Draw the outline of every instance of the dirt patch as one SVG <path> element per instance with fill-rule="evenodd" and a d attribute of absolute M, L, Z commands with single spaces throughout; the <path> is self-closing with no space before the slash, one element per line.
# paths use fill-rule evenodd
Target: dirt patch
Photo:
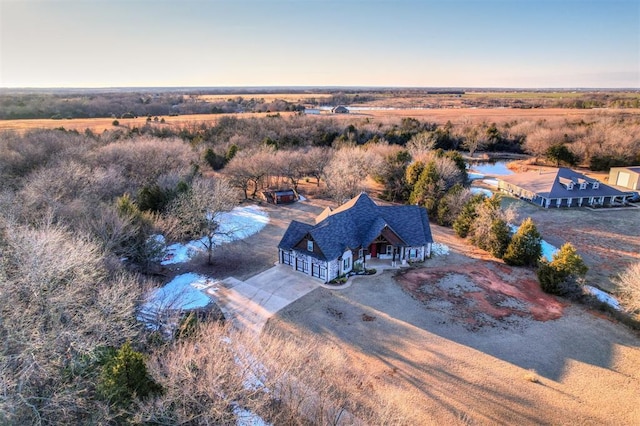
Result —
<path fill-rule="evenodd" d="M 538 321 L 546 321 L 561 318 L 565 304 L 556 298 L 542 292 L 531 271 L 520 268 L 512 268 L 493 262 L 481 262 L 475 261 L 466 264 L 408 270 L 399 274 L 396 279 L 405 291 L 431 309 L 440 310 L 448 315 L 452 321 L 464 324 L 469 330 L 476 330 L 485 326 L 506 326 L 514 323 L 514 319 L 530 317 Z"/>

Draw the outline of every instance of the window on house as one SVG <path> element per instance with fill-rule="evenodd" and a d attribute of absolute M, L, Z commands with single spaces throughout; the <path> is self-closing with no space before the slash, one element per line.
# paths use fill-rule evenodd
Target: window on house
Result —
<path fill-rule="evenodd" d="M 417 249 L 410 249 L 409 252 L 409 258 L 412 259 L 417 258 Z"/>
<path fill-rule="evenodd" d="M 574 185 L 572 182 L 568 184 L 567 187 L 568 190 L 573 190 Z"/>
<path fill-rule="evenodd" d="M 350 267 L 350 257 L 349 259 L 348 257 L 343 260 L 343 270 L 347 271 Z"/>
<path fill-rule="evenodd" d="M 387 245 L 386 248 L 386 253 L 387 255 L 391 255 L 393 252 L 393 246 L 391 245 Z"/>
<path fill-rule="evenodd" d="M 361 259 L 364 257 L 364 251 L 363 249 L 359 249 L 358 254 L 358 258 Z"/>
<path fill-rule="evenodd" d="M 599 182 L 593 182 L 593 189 L 598 189 L 599 187 Z"/>
<path fill-rule="evenodd" d="M 313 241 L 308 240 L 307 243 L 307 251 L 312 252 L 313 252 L 314 246 Z"/>
<path fill-rule="evenodd" d="M 583 190 L 587 188 L 587 186 L 586 182 L 584 182 L 580 184 L 580 189 Z"/>

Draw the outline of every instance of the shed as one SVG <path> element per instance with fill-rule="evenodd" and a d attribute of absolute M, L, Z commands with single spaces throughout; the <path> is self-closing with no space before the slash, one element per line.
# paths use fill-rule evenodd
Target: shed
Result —
<path fill-rule="evenodd" d="M 634 190 L 640 190 L 640 166 L 631 166 L 629 167 L 611 167 L 609 175 L 609 184 Z"/>
<path fill-rule="evenodd" d="M 285 204 L 292 203 L 298 200 L 297 194 L 291 189 L 285 189 L 287 190 L 265 191 L 262 194 L 266 201 L 273 204 Z"/>
<path fill-rule="evenodd" d="M 349 113 L 349 109 L 342 105 L 340 105 L 333 108 L 332 108 L 331 112 L 335 114 L 345 114 Z"/>

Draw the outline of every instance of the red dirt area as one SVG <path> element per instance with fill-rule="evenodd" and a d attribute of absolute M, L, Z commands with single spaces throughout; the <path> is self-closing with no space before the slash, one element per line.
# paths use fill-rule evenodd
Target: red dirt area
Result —
<path fill-rule="evenodd" d="M 509 267 L 495 262 L 476 261 L 469 263 L 437 267 L 428 267 L 408 270 L 399 274 L 396 279 L 403 289 L 432 309 L 440 310 L 456 322 L 460 322 L 470 329 L 476 329 L 486 326 L 496 326 L 502 323 L 511 323 L 516 318 L 531 318 L 537 321 L 546 321 L 560 318 L 566 304 L 543 292 L 529 270 Z"/>

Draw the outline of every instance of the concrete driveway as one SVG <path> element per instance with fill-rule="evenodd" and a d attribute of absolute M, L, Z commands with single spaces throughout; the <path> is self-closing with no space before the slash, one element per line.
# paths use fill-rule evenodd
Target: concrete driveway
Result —
<path fill-rule="evenodd" d="M 206 293 L 215 299 L 227 319 L 233 322 L 236 327 L 249 330 L 259 334 L 270 317 L 283 308 L 320 286 L 321 281 L 295 271 L 291 267 L 283 265 L 277 265 L 244 281 L 238 280 L 232 277 L 226 279 L 221 282 L 222 286 L 207 289 Z"/>

